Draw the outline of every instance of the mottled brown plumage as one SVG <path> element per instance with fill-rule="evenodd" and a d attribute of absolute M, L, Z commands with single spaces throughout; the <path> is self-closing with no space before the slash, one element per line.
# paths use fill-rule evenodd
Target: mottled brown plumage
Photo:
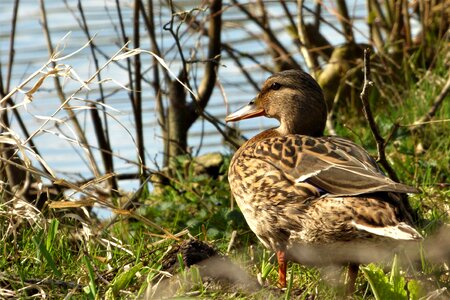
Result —
<path fill-rule="evenodd" d="M 327 110 L 321 89 L 313 78 L 302 71 L 291 70 L 275 74 L 268 78 L 258 96 L 247 105 L 225 119 L 229 122 L 260 116 L 265 116 L 278 119 L 281 126 L 260 133 L 245 143 L 235 154 L 230 164 L 229 175 L 230 188 L 250 227 L 264 245 L 276 252 L 280 264 L 279 281 L 281 286 L 286 286 L 286 259 L 314 264 L 349 263 L 354 273 L 356 264 L 374 259 L 367 253 L 367 246 L 381 249 L 390 241 L 420 240 L 421 236 L 411 225 L 411 220 L 398 194 L 418 192 L 415 188 L 392 181 L 381 172 L 376 163 L 364 149 L 349 140 L 337 137 L 323 136 Z M 350 274 L 350 278 L 355 278 L 355 274 Z"/>

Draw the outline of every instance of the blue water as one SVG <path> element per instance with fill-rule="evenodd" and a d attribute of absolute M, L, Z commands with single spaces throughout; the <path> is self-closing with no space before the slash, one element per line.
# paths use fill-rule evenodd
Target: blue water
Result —
<path fill-rule="evenodd" d="M 63 109 L 54 115 L 55 120 L 47 123 L 33 138 L 44 159 L 60 177 L 76 180 L 94 177 L 86 155 L 78 143 L 56 136 L 62 134 L 73 140 L 77 140 L 72 123 L 66 122 L 67 114 Z M 38 0 L 22 0 L 20 4 L 15 43 L 15 54 L 11 84 L 11 88 L 16 86 L 31 74 L 46 64 L 49 57 L 41 22 Z M 129 132 L 134 136 L 132 111 L 127 92 L 111 81 L 104 84 L 106 94 L 119 90 L 114 95 L 107 98 L 106 104 L 110 106 L 108 121 L 112 147 L 115 154 L 137 163 L 135 144 Z M 226 101 L 219 88 L 215 90 L 206 111 L 222 120 L 226 114 L 252 99 L 257 93 L 251 85 L 246 82 L 239 69 L 224 53 L 218 76 L 226 97 Z M 97 1 L 82 1 L 91 32 L 95 35 L 94 43 L 106 56 L 97 55 L 101 66 L 124 44 L 117 34 L 118 24 L 114 1 Z M 60 0 L 46 0 L 45 4 L 53 45 L 57 46 L 64 56 L 82 47 L 87 41 L 74 16 L 79 17 L 75 1 L 68 1 L 69 8 Z M 259 29 L 253 24 L 248 24 L 244 16 L 234 8 L 230 7 L 223 14 L 224 24 L 223 41 L 228 42 L 243 52 L 259 53 L 257 59 L 262 63 L 270 65 L 272 60 L 266 52 L 265 45 L 261 40 L 249 39 L 249 32 L 260 34 Z M 53 115 L 60 105 L 54 87 L 53 78 L 47 78 L 30 103 L 18 109 L 30 132 L 38 130 L 44 123 L 45 118 Z M 147 165 L 152 168 L 161 165 L 163 147 L 160 130 L 157 124 L 153 88 L 145 82 L 142 90 L 145 130 L 146 154 Z M 226 153 L 231 152 L 213 126 L 201 119 L 192 126 L 189 142 L 195 155 L 215 151 Z M 0 5 L 0 48 L 1 70 L 5 79 L 7 72 L 13 1 L 2 1 Z M 97 145 L 91 125 L 90 114 L 85 107 L 85 100 L 96 101 L 99 97 L 98 85 L 92 83 L 90 91 L 84 90 L 76 95 L 82 100 L 70 100 L 72 107 L 82 106 L 76 113 L 91 145 Z M 73 69 L 84 81 L 95 73 L 95 67 L 88 47 L 79 53 L 59 63 L 61 69 Z M 284 29 L 287 23 L 277 2 L 265 2 L 270 6 L 272 25 L 281 41 L 290 46 L 299 62 L 302 58 Z M 171 70 L 178 74 L 180 64 L 172 38 L 157 26 L 160 45 Z M 240 122 L 237 126 L 249 137 L 262 130 L 276 125 L 276 121 L 260 118 Z M 356 34 L 357 40 L 366 40 L 367 32 L 362 18 L 365 14 L 364 1 L 349 1 L 349 6 L 357 17 L 355 23 L 359 30 Z M 110 64 L 101 72 L 102 78 L 109 78 L 124 85 L 129 81 L 126 72 L 116 64 Z M 194 46 L 203 44 L 205 40 L 186 30 L 185 26 L 180 29 L 184 33 L 181 39 L 185 55 L 189 56 Z M 243 60 L 244 66 L 257 82 L 262 83 L 269 74 L 263 71 L 250 60 Z M 132 10 L 131 1 L 122 1 L 122 11 L 127 28 L 127 35 L 131 38 Z M 137 166 L 117 157 L 114 161 L 117 173 L 137 172 Z M 322 31 L 335 44 L 343 43 L 344 39 L 327 25 L 322 25 Z M 80 87 L 80 83 L 72 79 L 67 79 L 63 82 L 66 98 Z M 157 8 L 158 15 L 154 20 L 160 26 L 170 20 L 166 10 Z M 19 128 L 15 118 L 11 117 L 12 130 L 23 140 L 27 138 Z M 149 49 L 150 45 L 145 29 L 142 25 L 141 49 Z M 150 55 L 142 54 L 142 69 L 149 69 L 153 61 Z M 137 189 L 137 181 L 121 182 L 120 187 L 125 190 Z M 24 94 L 16 93 L 12 98 L 16 104 L 24 102 Z M 178 4 L 191 7 L 201 1 L 179 1 Z M 202 64 L 193 65 L 197 75 L 201 80 Z M 336 23 L 335 17 L 325 11 L 325 17 L 331 22 Z M 101 168 L 99 151 L 93 150 L 95 157 Z M 22 89 L 28 91 L 39 77 Z M 206 133 L 202 141 L 203 146 L 199 148 L 202 130 Z M 203 58 L 206 50 L 200 50 L 197 58 Z M 289 6 L 296 11 L 296 3 L 290 1 Z M 151 81 L 151 70 L 146 74 L 146 79 Z M 328 8 L 333 8 L 329 1 L 324 1 Z M 199 12 L 198 19 L 206 17 Z M 36 160 L 31 158 L 34 165 L 38 166 Z M 309 22 L 311 17 L 306 14 Z"/>

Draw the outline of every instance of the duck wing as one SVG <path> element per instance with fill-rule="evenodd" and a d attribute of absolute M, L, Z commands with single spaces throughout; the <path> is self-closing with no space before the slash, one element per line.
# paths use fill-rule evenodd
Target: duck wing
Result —
<path fill-rule="evenodd" d="M 294 183 L 309 183 L 325 193 L 337 196 L 348 196 L 379 192 L 418 193 L 418 190 L 413 187 L 396 182 L 385 176 L 371 156 L 361 147 L 346 139 L 335 137 L 314 137 L 299 135 L 289 135 L 285 136 L 269 138 L 256 142 L 247 148 L 242 155 L 255 159 L 261 159 L 274 166 L 288 179 Z"/>

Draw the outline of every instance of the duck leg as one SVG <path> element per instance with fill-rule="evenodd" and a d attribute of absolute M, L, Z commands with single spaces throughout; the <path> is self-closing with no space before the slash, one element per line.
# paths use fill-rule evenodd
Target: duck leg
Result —
<path fill-rule="evenodd" d="M 281 250 L 276 251 L 279 268 L 279 275 L 278 284 L 281 288 L 285 288 L 286 286 L 286 280 L 287 264 L 286 255 L 285 251 Z"/>
<path fill-rule="evenodd" d="M 355 291 L 355 284 L 359 269 L 359 264 L 353 263 L 349 263 L 348 270 L 346 288 L 346 295 L 349 296 L 353 295 Z"/>

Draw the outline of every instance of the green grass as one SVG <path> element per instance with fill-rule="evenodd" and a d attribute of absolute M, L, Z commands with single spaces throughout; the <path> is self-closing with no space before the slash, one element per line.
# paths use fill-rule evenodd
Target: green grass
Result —
<path fill-rule="evenodd" d="M 39 214 L 27 219 L 24 211 L 13 214 L 10 207 L 5 205 L 0 208 L 0 228 L 2 232 L 0 267 L 0 282 L 2 288 L 21 298 L 30 298 L 34 295 L 46 295 L 50 298 L 63 298 L 67 295 L 85 299 L 108 298 L 133 298 L 150 293 L 149 287 L 156 284 L 162 276 L 159 271 L 167 249 L 174 242 L 169 240 L 156 246 L 151 245 L 161 239 L 152 236 L 151 228 L 144 227 L 142 223 L 122 219 L 104 233 L 91 224 L 68 218 L 46 219 Z M 228 245 L 232 230 L 238 230 L 237 240 L 229 255 L 231 259 L 253 278 L 261 277 L 264 288 L 254 291 L 221 285 L 216 286 L 203 282 L 197 268 L 187 268 L 181 263 L 170 282 L 171 292 L 179 299 L 195 297 L 226 299 L 285 299 L 291 297 L 306 299 L 312 295 L 320 299 L 334 299 L 342 297 L 344 273 L 338 270 L 320 270 L 293 264 L 289 268 L 289 287 L 285 292 L 274 288 L 277 277 L 277 267 L 275 259 L 271 252 L 263 248 L 248 229 L 238 210 L 230 210 L 229 198 L 225 195 L 228 189 L 225 176 L 219 177 L 212 185 L 204 175 L 197 177 L 191 174 L 188 178 L 179 178 L 178 186 L 166 187 L 160 196 L 151 195 L 148 207 L 141 209 L 146 211 L 147 217 L 174 233 L 187 227 L 192 235 L 208 241 L 224 253 Z M 409 266 L 400 270 L 397 263 L 385 269 L 373 264 L 363 268 L 358 279 L 357 294 L 359 299 L 385 299 L 383 295 L 389 295 L 390 299 L 405 299 L 405 292 L 414 300 L 428 293 L 450 286 L 450 281 L 443 264 L 427 261 L 427 253 L 423 253 L 422 266 Z M 425 235 L 432 234 L 440 223 L 448 221 L 448 210 L 444 209 L 446 199 L 448 205 L 448 189 L 430 191 L 433 187 L 425 187 L 424 192 L 413 198 L 426 222 L 422 229 Z M 202 198 L 193 199 L 178 190 L 185 185 L 193 187 L 192 194 Z M 205 179 L 209 184 L 194 185 Z M 434 195 L 432 200 L 426 201 L 431 191 Z M 163 204 L 169 201 L 177 205 Z M 211 202 L 210 195 L 216 195 Z"/>
<path fill-rule="evenodd" d="M 289 287 L 285 290 L 276 289 L 277 271 L 276 260 L 271 252 L 263 248 L 246 224 L 238 208 L 231 204 L 226 173 L 230 157 L 226 157 L 216 178 L 201 174 L 196 174 L 185 158 L 179 158 L 173 180 L 157 192 L 145 194 L 139 213 L 174 234 L 187 229 L 190 235 L 210 243 L 222 253 L 226 253 L 233 230 L 238 234 L 228 256 L 240 269 L 239 273 L 246 274 L 253 280 L 259 278 L 264 287 L 257 289 L 217 282 L 201 277 L 201 267 L 186 267 L 182 261 L 172 274 L 164 273 L 161 268 L 169 248 L 175 244 L 174 240 L 161 238 L 161 232 L 134 220 L 119 217 L 116 223 L 104 231 L 103 223 L 95 219 L 84 219 L 72 211 L 47 211 L 39 213 L 27 206 L 16 206 L 11 202 L 0 205 L 0 298 L 46 298 L 102 299 L 137 298 L 151 296 L 159 283 L 174 299 L 205 298 L 228 299 L 340 299 L 344 294 L 343 282 L 346 275 L 339 269 L 320 269 L 293 264 L 289 265 Z M 450 101 L 446 100 L 434 119 L 442 121 L 424 125 L 421 130 L 411 133 L 410 126 L 427 112 L 448 77 L 448 62 L 443 60 L 445 56 L 440 54 L 431 73 L 419 68 L 404 74 L 404 81 L 384 91 L 384 97 L 374 89 L 370 100 L 383 136 L 387 135 L 396 121 L 400 126 L 391 139 L 386 150 L 388 158 L 402 182 L 420 187 L 422 192 L 409 198 L 420 217 L 419 230 L 438 248 L 450 247 L 448 234 L 440 239 L 436 236 L 441 225 L 449 223 L 450 189 L 448 184 L 450 176 Z M 426 295 L 435 295 L 436 299 L 449 297 L 450 276 L 445 258 L 429 253 L 430 246 L 424 245 L 418 262 L 392 260 L 382 265 L 372 264 L 362 267 L 357 282 L 356 299 L 419 299 Z M 365 120 L 359 115 L 339 115 L 336 125 L 337 132 L 358 142 L 374 154 L 376 147 Z M 160 283 L 161 278 L 173 275 L 170 280 Z M 183 234 L 179 239 L 187 239 L 189 235 Z M 395 90 L 397 95 L 389 94 Z"/>

